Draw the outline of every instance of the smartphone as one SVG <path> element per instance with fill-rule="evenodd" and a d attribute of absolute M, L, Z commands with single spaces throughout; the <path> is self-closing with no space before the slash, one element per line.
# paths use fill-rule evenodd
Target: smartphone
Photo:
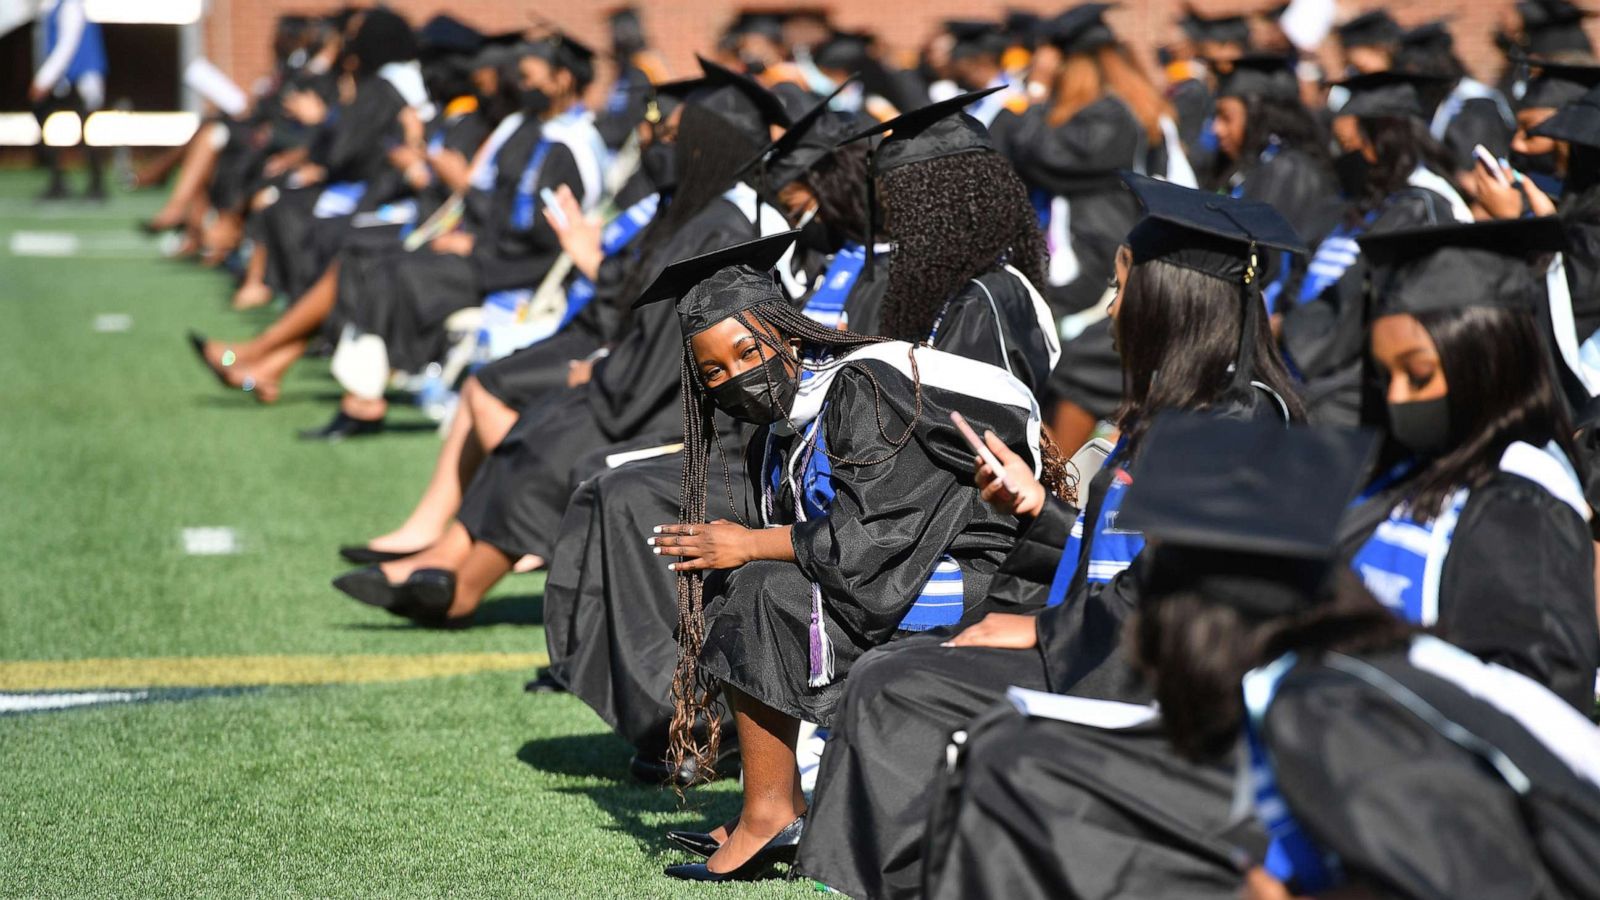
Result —
<path fill-rule="evenodd" d="M 1477 163 L 1496 178 L 1502 185 L 1509 186 L 1509 182 L 1500 163 L 1488 149 L 1480 144 L 1474 147 L 1472 152 Z"/>
<path fill-rule="evenodd" d="M 995 472 L 1002 487 L 1015 496 L 1016 489 L 1006 474 L 1005 469 L 964 417 L 958 411 L 952 411 L 949 417 L 977 455 Z"/>
<path fill-rule="evenodd" d="M 540 198 L 543 206 L 562 228 L 566 227 L 569 223 L 564 211 L 559 204 L 556 194 L 548 186 L 540 189 Z"/>
<path fill-rule="evenodd" d="M 1081 495 L 1086 495 L 1088 483 L 1093 480 L 1113 451 L 1114 445 L 1102 438 L 1094 438 L 1084 445 L 1070 460 L 1069 464 L 1077 473 L 1080 485 L 1084 485 Z"/>

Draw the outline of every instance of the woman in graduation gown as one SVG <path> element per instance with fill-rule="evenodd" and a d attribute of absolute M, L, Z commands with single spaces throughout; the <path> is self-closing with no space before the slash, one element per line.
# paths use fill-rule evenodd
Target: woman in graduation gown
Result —
<path fill-rule="evenodd" d="M 1294 301 L 1282 304 L 1281 342 L 1292 370 L 1302 379 L 1301 395 L 1313 422 L 1353 426 L 1359 419 L 1362 352 L 1365 336 L 1364 286 L 1366 271 L 1356 240 L 1361 235 L 1417 226 L 1472 221 L 1471 211 L 1450 182 L 1454 164 L 1426 131 L 1417 83 L 1426 79 L 1394 71 L 1352 77 L 1341 83 L 1352 95 L 1334 120 L 1334 136 L 1343 152 L 1334 162 L 1341 189 L 1350 205 L 1342 220 L 1319 243 Z"/>
<path fill-rule="evenodd" d="M 1250 802 L 1270 844 L 1238 848 L 1251 898 L 1380 896 L 1419 900 L 1448 897 L 1598 897 L 1600 848 L 1600 731 L 1539 683 L 1428 635 L 1386 613 L 1327 553 L 1334 517 L 1310 512 L 1339 506 L 1323 502 L 1333 473 L 1305 468 L 1296 479 L 1237 486 L 1229 505 L 1239 520 L 1218 530 L 1216 512 L 1174 497 L 1130 497 L 1129 516 L 1164 542 L 1149 561 L 1150 585 L 1135 624 L 1137 655 L 1152 677 L 1161 709 L 1171 711 L 1163 724 L 1178 755 L 1195 762 L 1237 758 L 1237 794 Z M 1285 492 L 1298 496 L 1292 508 L 1281 501 Z"/>
<path fill-rule="evenodd" d="M 1403 479 L 1388 478 L 1346 507 L 1364 458 L 1355 440 L 1299 434 L 1206 436 L 1204 424 L 1172 425 L 1159 433 L 1176 440 L 1154 445 L 1122 509 L 1121 522 L 1154 537 L 1270 535 L 1281 549 L 1331 509 L 1324 536 L 1300 541 L 1306 559 L 1330 558 L 1350 568 L 1397 617 L 1432 627 L 1481 658 L 1524 673 L 1587 713 L 1592 708 L 1600 629 L 1594 622 L 1593 563 L 1576 478 L 1561 461 L 1562 410 L 1547 373 L 1528 307 L 1539 290 L 1525 258 L 1559 245 L 1559 229 L 1548 221 L 1392 233 L 1367 239 L 1385 314 L 1374 327 L 1373 351 L 1389 375 L 1391 436 L 1414 440 L 1429 408 L 1461 423 L 1456 452 L 1434 445 L 1427 458 L 1440 460 Z M 993 712 L 966 730 L 963 768 L 939 794 L 946 801 L 933 817 L 929 896 L 952 897 L 1000 871 L 1019 854 L 1038 860 L 1039 885 L 1107 883 L 1060 810 L 1104 809 L 1086 819 L 1138 821 L 1151 816 L 1158 837 L 1119 857 L 1166 859 L 1168 883 L 1135 891 L 1139 896 L 1194 896 L 1196 882 L 1237 889 L 1237 875 L 1227 866 L 1229 841 L 1250 841 L 1248 830 L 1228 833 L 1230 801 L 1222 768 L 1214 762 L 1233 737 L 1204 753 L 1180 739 L 1181 757 L 1162 747 L 1161 729 L 1215 736 L 1199 703 L 1160 692 L 1161 720 L 1114 728 L 1018 717 L 1014 711 Z M 1251 445 L 1251 466 L 1236 473 L 1217 461 L 1214 443 Z M 1184 556 L 1175 571 L 1201 571 L 1227 549 L 1219 544 L 1205 554 Z M 1440 489 L 1450 497 L 1447 510 L 1419 525 L 1408 510 L 1431 508 Z M 1414 395 L 1438 393 L 1446 378 L 1440 358 L 1466 374 L 1431 401 Z M 1141 605 L 1152 595 L 1148 575 L 1162 559 L 1137 574 Z M 1273 571 L 1270 561 L 1233 559 L 1246 570 Z M 1213 626 L 1196 632 L 1204 643 L 1225 643 Z M 1430 345 L 1417 315 L 1443 340 Z M 1463 480 L 1476 481 L 1468 494 L 1455 493 Z M 1471 477 L 1453 466 L 1472 458 Z M 1174 526 L 1181 515 L 1209 520 Z M 1144 655 L 1153 644 L 1135 628 Z M 1094 764 L 1100 758 L 1115 759 L 1113 770 Z"/>
<path fill-rule="evenodd" d="M 1124 170 L 1165 174 L 1163 118 L 1173 115 L 1169 105 L 1131 59 L 1103 19 L 1104 4 L 1084 4 L 1052 20 L 1044 29 L 1062 57 L 1047 100 L 1018 117 L 1001 117 L 995 126 L 997 146 L 1012 161 L 1027 186 L 1048 241 L 1049 263 L 1041 288 L 1058 324 L 1069 317 L 1092 318 L 1112 275 L 1114 254 L 1138 218 L 1138 206 L 1123 188 L 1117 173 Z M 1058 405 L 1048 418 L 1061 446 L 1074 449 L 1088 439 L 1097 420 L 1112 416 L 1122 399 L 1120 366 L 1111 345 L 1110 324 L 1102 318 L 1095 324 L 1070 324 L 1058 333 L 1068 338 L 1050 384 L 1050 399 Z"/>
<path fill-rule="evenodd" d="M 733 249 L 670 267 L 641 301 L 675 298 L 685 337 L 685 448 L 681 524 L 661 526 L 650 543 L 679 571 L 680 663 L 673 684 L 672 753 L 710 763 L 720 730 L 713 724 L 704 743 L 695 732 L 716 692 L 728 692 L 739 737 L 745 802 L 736 827 L 705 862 L 669 867 L 671 877 L 706 881 L 757 878 L 777 862 L 790 862 L 805 819 L 794 746 L 800 721 L 828 722 L 856 659 L 913 625 L 920 611 L 937 614 L 941 607 L 982 608 L 993 573 L 1016 536 L 1017 520 L 983 505 L 970 478 L 970 451 L 949 419 L 956 411 L 1025 454 L 1036 472 L 1040 466 L 1037 405 L 1028 389 L 1002 369 L 921 346 L 822 328 L 793 309 L 765 272 L 784 246 L 780 241 Z M 707 433 L 714 408 L 757 426 L 747 453 L 761 515 L 752 523 L 705 522 L 706 495 L 717 488 Z"/>
<path fill-rule="evenodd" d="M 429 624 L 465 623 L 488 590 L 525 555 L 549 560 L 571 490 L 572 470 L 579 461 L 609 445 L 629 440 L 647 448 L 682 440 L 677 366 L 681 348 L 672 311 L 655 306 L 632 310 L 616 341 L 571 388 L 537 396 L 478 470 L 466 492 L 456 521 L 439 541 L 420 554 L 341 575 L 335 586 L 358 599 Z M 780 212 L 758 199 L 755 189 L 735 174 L 767 143 L 772 125 L 786 126 L 790 120 L 773 95 L 750 79 L 702 59 L 707 78 L 684 99 L 677 128 L 678 191 L 673 201 L 639 238 L 640 252 L 617 296 L 636 296 L 665 262 L 736 243 L 758 232 L 787 230 Z"/>
<path fill-rule="evenodd" d="M 1112 306 L 1129 398 L 1119 422 L 1123 437 L 1112 456 L 1087 485 L 1079 482 L 1077 503 L 1044 502 L 1042 489 L 1020 488 L 1014 511 L 1032 521 L 1000 573 L 1008 578 L 995 603 L 1009 608 L 941 637 L 892 644 L 863 658 L 833 724 L 816 789 L 813 823 L 799 855 L 801 872 L 854 897 L 916 897 L 921 880 L 923 827 L 931 799 L 927 782 L 951 732 L 993 704 L 1013 684 L 1104 699 L 1139 699 L 1142 691 L 1118 652 L 1120 624 L 1131 608 L 1130 589 L 1121 575 L 1143 546 L 1140 535 L 1116 527 L 1117 510 L 1154 414 L 1162 409 L 1186 409 L 1280 422 L 1301 417 L 1266 323 L 1250 255 L 1268 249 L 1295 250 L 1298 242 L 1282 217 L 1265 204 L 1228 199 L 1130 174 L 1133 188 L 1148 212 L 1119 255 L 1118 295 Z M 1008 470 L 1019 485 L 1032 483 L 1013 458 Z"/>
<path fill-rule="evenodd" d="M 676 451 L 616 465 L 580 463 L 573 473 L 575 487 L 557 536 L 545 592 L 545 624 L 550 666 L 529 688 L 537 692 L 571 690 L 638 750 L 629 769 L 639 778 L 657 785 L 673 777 L 691 779 L 666 767 L 667 729 L 673 710 L 670 682 L 677 663 L 675 576 L 640 538 L 641 530 L 675 516 L 681 501 L 681 457 Z M 888 253 L 877 254 L 870 272 L 865 265 L 866 212 L 864 207 L 865 143 L 838 144 L 857 128 L 857 117 L 828 112 L 825 101 L 800 118 L 764 156 L 768 182 L 779 186 L 779 196 L 811 210 L 798 242 L 830 255 L 827 267 L 804 302 L 803 313 L 828 328 L 875 320 L 890 272 Z M 730 451 L 727 471 L 731 492 L 709 491 L 712 519 L 750 519 L 742 455 Z M 740 428 L 729 419 L 718 417 L 718 440 L 726 449 L 740 446 Z M 791 217 L 805 217 L 807 209 L 790 207 Z"/>

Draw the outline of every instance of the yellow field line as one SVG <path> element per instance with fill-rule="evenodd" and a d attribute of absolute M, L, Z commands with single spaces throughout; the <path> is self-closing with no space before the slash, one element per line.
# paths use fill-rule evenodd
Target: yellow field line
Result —
<path fill-rule="evenodd" d="M 507 670 L 531 670 L 549 663 L 545 653 L 447 653 L 408 655 L 361 654 L 349 655 L 286 655 L 88 659 L 57 661 L 0 661 L 0 691 L 26 691 L 104 688 L 257 686 L 390 682 Z"/>

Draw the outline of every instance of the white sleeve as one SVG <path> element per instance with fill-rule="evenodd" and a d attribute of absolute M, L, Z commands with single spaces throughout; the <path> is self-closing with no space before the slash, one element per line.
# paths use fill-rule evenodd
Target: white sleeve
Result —
<path fill-rule="evenodd" d="M 81 42 L 86 25 L 86 16 L 81 0 L 60 0 L 57 41 L 33 79 L 33 85 L 43 91 L 51 91 L 64 75 Z"/>

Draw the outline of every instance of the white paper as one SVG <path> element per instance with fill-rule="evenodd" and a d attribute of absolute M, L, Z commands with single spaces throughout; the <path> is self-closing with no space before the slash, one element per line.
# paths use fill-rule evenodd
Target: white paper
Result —
<path fill-rule="evenodd" d="M 217 67 L 205 58 L 196 58 L 186 66 L 183 77 L 184 84 L 230 117 L 239 117 L 248 110 L 249 101 L 245 92 Z"/>
<path fill-rule="evenodd" d="M 1076 697 L 1011 686 L 1007 692 L 1007 698 L 1017 710 L 1030 717 L 1051 719 L 1105 729 L 1127 729 L 1151 722 L 1159 718 L 1159 710 L 1153 705 L 1143 705 Z"/>

